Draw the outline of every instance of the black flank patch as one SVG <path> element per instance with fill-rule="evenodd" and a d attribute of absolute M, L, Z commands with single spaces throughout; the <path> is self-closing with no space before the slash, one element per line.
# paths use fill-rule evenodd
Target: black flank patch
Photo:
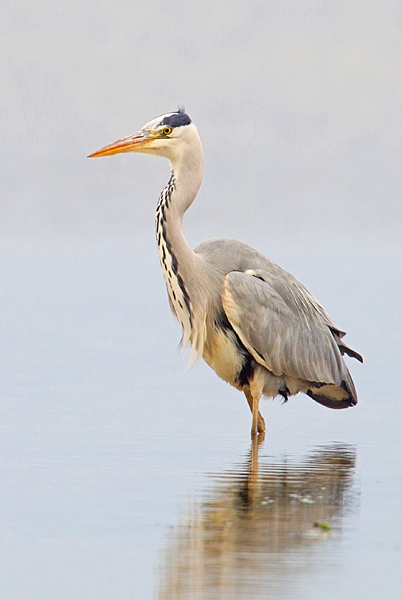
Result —
<path fill-rule="evenodd" d="M 216 328 L 221 330 L 228 334 L 230 331 L 233 335 L 239 355 L 242 357 L 242 367 L 236 378 L 238 384 L 242 387 L 248 385 L 254 373 L 256 364 L 252 356 L 244 346 L 228 320 L 225 313 L 222 309 L 215 318 L 215 324 Z"/>
<path fill-rule="evenodd" d="M 244 358 L 243 366 L 236 379 L 240 386 L 248 385 L 254 374 L 256 364 L 254 360 L 248 351 L 242 346 L 244 352 L 240 352 Z"/>

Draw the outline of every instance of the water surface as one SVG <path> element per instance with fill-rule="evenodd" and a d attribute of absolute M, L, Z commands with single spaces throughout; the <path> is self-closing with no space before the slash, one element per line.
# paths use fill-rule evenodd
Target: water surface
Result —
<path fill-rule="evenodd" d="M 222 382 L 203 363 L 183 374 L 188 359 L 176 351 L 180 333 L 170 314 L 152 239 L 144 245 L 58 243 L 33 245 L 3 244 L 0 291 L 0 482 L 0 585 L 5 598 L 14 600 L 150 598 L 221 599 L 273 598 L 294 599 L 398 599 L 402 585 L 402 522 L 400 503 L 402 491 L 402 462 L 400 384 L 401 285 L 394 272 L 401 272 L 402 256 L 398 249 L 315 250 L 274 247 L 269 254 L 304 281 L 326 306 L 337 324 L 349 331 L 348 342 L 365 356 L 365 365 L 349 360 L 361 401 L 357 408 L 333 412 L 300 395 L 286 403 L 264 400 L 261 407 L 267 423 L 267 435 L 257 450 L 249 440 L 250 414 L 243 396 Z"/>

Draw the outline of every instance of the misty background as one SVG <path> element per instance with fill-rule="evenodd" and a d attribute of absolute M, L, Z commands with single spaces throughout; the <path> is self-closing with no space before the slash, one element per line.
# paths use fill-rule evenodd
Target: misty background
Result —
<path fill-rule="evenodd" d="M 183 104 L 198 127 L 205 151 L 205 176 L 198 200 L 186 218 L 186 231 L 194 244 L 207 235 L 241 236 L 250 242 L 259 237 L 289 239 L 298 233 L 330 240 L 366 238 L 370 244 L 399 238 L 402 217 L 401 196 L 402 5 L 395 1 L 270 1 L 245 0 L 192 2 L 146 0 L 87 1 L 5 0 L 1 4 L 1 110 L 2 132 L 1 157 L 0 235 L 6 237 L 102 239 L 107 236 L 129 239 L 141 233 L 152 237 L 154 206 L 169 173 L 169 163 L 142 156 L 125 155 L 110 159 L 86 160 L 86 155 L 101 146 L 137 131 L 148 121 Z"/>
<path fill-rule="evenodd" d="M 236 237 L 252 245 L 295 275 L 323 304 L 337 325 L 348 332 L 346 342 L 365 357 L 364 365 L 346 358 L 359 394 L 359 406 L 346 411 L 329 411 L 301 394 L 284 405 L 277 400 L 261 402 L 268 430 L 260 455 L 261 465 L 304 465 L 337 442 L 349 463 L 351 488 L 362 491 L 360 509 L 340 520 L 332 542 L 293 547 L 276 557 L 291 570 L 277 570 L 271 595 L 259 566 L 251 577 L 262 593 L 252 598 L 301 599 L 400 599 L 402 520 L 401 368 L 402 214 L 401 204 L 402 6 L 400 1 L 225 0 L 196 2 L 149 0 L 2 0 L 0 7 L 0 264 L 0 589 L 12 600 L 155 598 L 155 580 L 163 591 L 187 558 L 181 523 L 192 540 L 188 507 L 221 500 L 206 474 L 214 473 L 218 479 L 237 472 L 241 481 L 249 458 L 250 410 L 241 394 L 223 382 L 202 362 L 184 374 L 188 356 L 177 351 L 180 331 L 169 310 L 154 239 L 154 210 L 169 175 L 168 161 L 127 154 L 88 161 L 87 154 L 137 130 L 154 117 L 183 105 L 199 129 L 205 152 L 205 176 L 197 200 L 185 218 L 185 232 L 192 246 L 213 235 Z M 313 577 L 300 568 L 316 556 L 311 548 L 320 550 Z M 238 570 L 235 576 L 250 585 L 250 572 Z M 285 519 L 283 532 L 299 532 Z"/>

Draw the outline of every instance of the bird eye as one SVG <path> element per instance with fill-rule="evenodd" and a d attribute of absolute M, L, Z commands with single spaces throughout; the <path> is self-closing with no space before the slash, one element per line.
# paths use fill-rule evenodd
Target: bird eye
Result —
<path fill-rule="evenodd" d="M 162 133 L 167 136 L 168 134 L 169 136 L 172 132 L 172 128 L 170 127 L 165 127 L 162 129 Z"/>

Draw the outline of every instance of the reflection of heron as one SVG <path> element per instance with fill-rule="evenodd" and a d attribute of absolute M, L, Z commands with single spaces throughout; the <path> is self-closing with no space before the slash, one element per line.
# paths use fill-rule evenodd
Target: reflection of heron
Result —
<path fill-rule="evenodd" d="M 255 447 L 246 463 L 222 474 L 213 476 L 209 484 L 181 515 L 180 524 L 171 531 L 161 558 L 160 583 L 156 599 L 163 600 L 170 598 L 180 599 L 234 599 L 302 597 L 296 594 L 306 573 L 312 583 L 335 560 L 345 511 L 356 507 L 354 472 L 356 457 L 354 447 L 333 445 L 318 447 L 301 460 L 290 458 L 274 459 L 264 458 L 256 471 Z M 316 527 L 316 523 L 329 524 L 333 529 Z"/>
<path fill-rule="evenodd" d="M 170 179 L 160 196 L 156 214 L 157 243 L 171 307 L 182 328 L 184 345 L 191 342 L 193 348 L 223 379 L 244 392 L 253 415 L 252 434 L 266 430 L 264 421 L 259 412 L 260 395 L 273 396 L 280 395 L 285 399 L 301 391 L 329 408 L 345 408 L 357 404 L 356 389 L 342 357 L 344 353 L 362 361 L 362 356 L 346 346 L 342 339 L 345 333 L 336 327 L 324 309 L 302 284 L 281 268 L 245 244 L 235 240 L 215 239 L 202 243 L 192 252 L 185 239 L 182 230 L 182 217 L 193 201 L 201 184 L 203 168 L 203 151 L 196 128 L 184 110 L 157 117 L 136 134 L 117 141 L 89 155 L 94 158 L 124 152 L 140 152 L 167 157 L 172 167 Z"/>

